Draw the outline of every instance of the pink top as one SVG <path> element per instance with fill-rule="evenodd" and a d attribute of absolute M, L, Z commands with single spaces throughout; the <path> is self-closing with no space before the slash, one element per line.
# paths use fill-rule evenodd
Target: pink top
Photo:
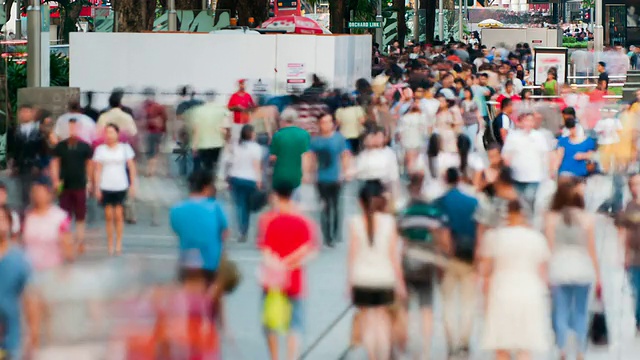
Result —
<path fill-rule="evenodd" d="M 52 205 L 46 213 L 41 215 L 32 212 L 28 212 L 25 218 L 23 229 L 23 239 L 27 255 L 35 270 L 47 270 L 58 266 L 63 263 L 63 258 L 61 242 L 61 234 L 69 232 L 71 224 L 70 218 L 66 212 L 56 205 Z"/>

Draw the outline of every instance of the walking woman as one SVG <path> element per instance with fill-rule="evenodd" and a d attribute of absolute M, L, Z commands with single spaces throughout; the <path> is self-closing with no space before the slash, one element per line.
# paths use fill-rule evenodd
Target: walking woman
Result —
<path fill-rule="evenodd" d="M 93 159 L 95 166 L 96 199 L 103 205 L 105 213 L 105 223 L 109 255 L 120 255 L 122 251 L 122 242 L 124 223 L 124 202 L 128 196 L 135 196 L 135 187 L 137 179 L 137 173 L 134 161 L 135 154 L 131 146 L 127 143 L 119 142 L 120 128 L 114 124 L 108 124 L 105 128 L 105 143 L 98 146 L 95 151 Z"/>
<path fill-rule="evenodd" d="M 483 265 L 479 267 L 484 273 L 484 292 L 487 297 L 487 305 L 482 344 L 484 350 L 495 351 L 497 360 L 506 360 L 511 359 L 512 352 L 518 352 L 518 359 L 530 359 L 530 352 L 543 352 L 548 350 L 551 344 L 548 336 L 551 328 L 548 319 L 547 289 L 545 268 L 550 255 L 548 246 L 542 234 L 527 225 L 527 218 L 523 212 L 521 201 L 511 200 L 508 205 L 507 226 L 487 232 L 481 247 Z"/>
<path fill-rule="evenodd" d="M 238 229 L 241 243 L 246 241 L 250 222 L 251 206 L 251 200 L 255 192 L 262 187 L 262 170 L 263 148 L 255 141 L 256 137 L 253 126 L 249 125 L 244 125 L 240 133 L 239 146 L 234 148 L 229 173 L 231 190 L 236 212 Z"/>
<path fill-rule="evenodd" d="M 392 323 L 388 307 L 393 304 L 397 296 L 404 300 L 407 292 L 399 255 L 399 241 L 395 219 L 393 215 L 385 213 L 386 202 L 384 196 L 384 187 L 380 181 L 366 181 L 359 194 L 363 214 L 351 217 L 349 233 L 350 240 L 348 260 L 348 272 L 349 286 L 352 290 L 352 299 L 354 303 L 361 311 L 361 338 L 368 355 L 368 360 L 385 360 L 390 359 L 392 347 L 391 343 Z"/>
<path fill-rule="evenodd" d="M 592 215 L 584 210 L 584 202 L 578 181 L 559 181 L 557 192 L 553 199 L 551 209 L 545 218 L 545 232 L 552 255 L 549 267 L 549 279 L 552 291 L 552 303 L 553 307 L 552 316 L 556 339 L 556 344 L 561 353 L 561 358 L 565 359 L 568 330 L 572 330 L 576 333 L 578 344 L 578 359 L 583 360 L 587 349 L 588 321 L 588 304 L 590 289 L 594 281 L 598 290 L 600 285 L 599 266 L 596 252 L 594 228 L 595 220 Z"/>

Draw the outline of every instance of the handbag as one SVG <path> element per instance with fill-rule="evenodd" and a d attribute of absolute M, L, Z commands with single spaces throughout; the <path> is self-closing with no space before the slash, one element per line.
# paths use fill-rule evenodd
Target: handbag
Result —
<path fill-rule="evenodd" d="M 607 321 L 601 296 L 598 292 L 595 302 L 597 309 L 593 316 L 590 326 L 589 331 L 589 337 L 592 343 L 597 346 L 608 346 L 608 332 Z"/>
<path fill-rule="evenodd" d="M 249 203 L 249 208 L 251 212 L 258 212 L 260 211 L 267 205 L 269 196 L 267 192 L 263 190 L 257 190 L 250 196 Z"/>
<path fill-rule="evenodd" d="M 221 285 L 224 292 L 228 294 L 234 291 L 238 286 L 242 280 L 242 276 L 236 263 L 229 259 L 227 255 L 226 251 L 223 251 L 220 262 L 218 270 L 218 277 Z"/>

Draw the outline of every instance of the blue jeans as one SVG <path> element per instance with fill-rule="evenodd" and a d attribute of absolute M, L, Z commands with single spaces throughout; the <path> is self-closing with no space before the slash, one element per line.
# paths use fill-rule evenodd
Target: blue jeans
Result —
<path fill-rule="evenodd" d="M 538 182 L 515 182 L 514 185 L 517 191 L 527 204 L 531 213 L 529 214 L 533 215 L 535 211 L 535 201 L 539 184 Z"/>
<path fill-rule="evenodd" d="M 556 337 L 556 345 L 561 350 L 565 350 L 569 329 L 574 331 L 579 345 L 579 351 L 582 355 L 586 353 L 588 342 L 587 338 L 588 334 L 588 303 L 591 284 L 567 284 L 561 285 L 553 286 L 551 290 L 552 296 L 552 306 L 553 310 L 552 315 L 553 325 Z"/>
<path fill-rule="evenodd" d="M 636 327 L 640 330 L 640 266 L 633 266 L 628 269 L 629 275 L 630 280 L 634 296 L 635 313 Z"/>
<path fill-rule="evenodd" d="M 257 189 L 256 181 L 232 177 L 230 179 L 231 190 L 235 208 L 237 219 L 238 228 L 241 235 L 246 236 L 248 232 L 250 219 L 250 201 L 251 197 Z"/>
<path fill-rule="evenodd" d="M 470 125 L 465 125 L 463 129 L 463 133 L 468 137 L 471 142 L 471 151 L 475 150 L 477 134 L 479 129 L 479 125 L 477 124 L 474 124 Z"/>

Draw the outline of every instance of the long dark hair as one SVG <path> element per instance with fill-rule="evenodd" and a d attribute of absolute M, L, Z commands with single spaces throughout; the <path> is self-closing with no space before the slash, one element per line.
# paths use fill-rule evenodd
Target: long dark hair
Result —
<path fill-rule="evenodd" d="M 251 141 L 254 131 L 253 125 L 247 124 L 242 127 L 240 135 L 239 144 L 241 145 L 245 143 L 246 142 Z"/>
<path fill-rule="evenodd" d="M 572 212 L 571 210 L 576 208 L 580 209 L 584 209 L 585 206 L 583 197 L 577 192 L 578 181 L 574 179 L 559 180 L 556 192 L 551 203 L 551 211 L 559 213 L 563 215 L 563 220 L 566 225 L 571 225 L 573 220 Z"/>
<path fill-rule="evenodd" d="M 378 180 L 368 180 L 363 185 L 359 193 L 359 197 L 367 223 L 367 234 L 370 245 L 373 245 L 374 239 L 374 226 L 373 217 L 375 213 L 384 211 L 386 204 L 386 200 L 384 197 L 384 192 L 385 190 L 383 184 Z"/>
<path fill-rule="evenodd" d="M 427 149 L 427 153 L 428 167 L 432 178 L 436 178 L 438 176 L 436 175 L 437 171 L 435 161 L 440 151 L 441 145 L 441 137 L 437 133 L 433 133 L 429 139 Z"/>
<path fill-rule="evenodd" d="M 471 140 L 464 134 L 459 134 L 457 140 L 457 145 L 458 151 L 460 158 L 460 171 L 463 177 L 465 177 L 466 171 L 468 164 L 468 156 L 471 150 Z"/>

